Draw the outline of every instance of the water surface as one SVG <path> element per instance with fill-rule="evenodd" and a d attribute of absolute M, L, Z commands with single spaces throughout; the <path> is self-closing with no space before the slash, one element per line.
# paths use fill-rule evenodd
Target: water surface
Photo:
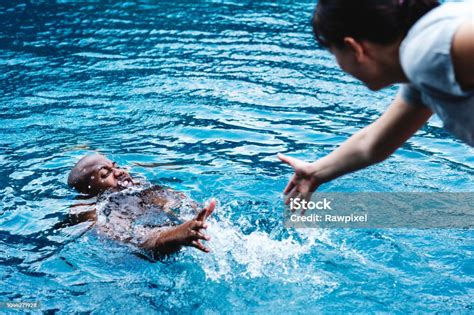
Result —
<path fill-rule="evenodd" d="M 196 311 L 201 313 L 234 312 L 308 312 L 348 310 L 362 312 L 391 311 L 473 312 L 474 304 L 474 246 L 472 230 L 286 230 L 281 223 L 282 205 L 281 194 L 291 170 L 277 161 L 275 153 L 282 152 L 311 161 L 325 155 L 353 133 L 377 118 L 395 95 L 396 87 L 375 94 L 338 69 L 332 57 L 313 41 L 309 21 L 314 1 L 176 1 L 139 2 L 27 2 L 5 1 L 0 3 L 0 269 L 2 301 L 39 301 L 43 311 L 121 313 Z M 184 192 L 200 203 L 213 196 L 220 202 L 210 228 L 212 253 L 208 255 L 189 249 L 161 262 L 150 262 L 127 247 L 88 231 L 82 224 L 58 229 L 53 227 L 67 217 L 68 207 L 78 202 L 66 183 L 67 173 L 80 156 L 96 150 L 123 165 L 128 165 L 134 175 Z M 435 117 L 387 161 L 320 187 L 324 191 L 473 191 L 474 151 L 445 132 Z"/>

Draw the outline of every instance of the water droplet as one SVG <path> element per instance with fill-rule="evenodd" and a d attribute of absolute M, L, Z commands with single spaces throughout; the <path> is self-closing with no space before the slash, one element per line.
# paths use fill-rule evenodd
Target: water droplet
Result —
<path fill-rule="evenodd" d="M 88 189 L 91 189 L 91 185 L 88 185 Z"/>
<path fill-rule="evenodd" d="M 94 178 L 95 180 L 95 176 L 91 176 L 92 181 Z"/>

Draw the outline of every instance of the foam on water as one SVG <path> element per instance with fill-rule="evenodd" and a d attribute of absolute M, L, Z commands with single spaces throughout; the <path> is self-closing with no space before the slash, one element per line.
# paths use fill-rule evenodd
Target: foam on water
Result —
<path fill-rule="evenodd" d="M 257 229 L 249 234 L 242 232 L 238 224 L 232 222 L 220 215 L 217 219 L 213 218 L 209 220 L 208 233 L 212 238 L 208 245 L 212 249 L 212 254 L 206 255 L 193 254 L 201 264 L 208 278 L 217 281 L 230 281 L 237 278 L 250 278 L 265 277 L 286 282 L 297 282 L 304 277 L 319 281 L 323 281 L 319 276 L 310 274 L 303 274 L 295 268 L 303 256 L 311 253 L 318 243 L 330 243 L 328 230 L 302 231 L 299 235 L 301 240 L 295 240 L 292 236 L 282 239 L 274 239 L 268 232 Z M 224 204 L 220 207 L 226 208 Z"/>

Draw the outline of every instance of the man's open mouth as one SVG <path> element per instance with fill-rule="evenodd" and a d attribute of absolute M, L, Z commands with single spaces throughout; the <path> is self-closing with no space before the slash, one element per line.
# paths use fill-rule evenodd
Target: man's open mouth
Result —
<path fill-rule="evenodd" d="M 133 182 L 131 178 L 127 176 L 123 177 L 118 180 L 118 185 L 122 187 L 129 187 L 133 185 Z"/>

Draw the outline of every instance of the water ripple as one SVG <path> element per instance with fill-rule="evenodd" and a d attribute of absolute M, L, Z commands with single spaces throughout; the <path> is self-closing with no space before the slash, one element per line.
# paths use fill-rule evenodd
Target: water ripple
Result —
<path fill-rule="evenodd" d="M 291 231 L 281 227 L 281 193 L 290 171 L 276 160 L 276 152 L 287 152 L 310 161 L 323 156 L 359 129 L 376 119 L 395 95 L 396 87 L 374 94 L 337 68 L 332 56 L 314 43 L 309 23 L 314 1 L 174 1 L 125 2 L 27 1 L 0 2 L 0 89 L 0 271 L 2 295 L 11 300 L 41 300 L 43 311 L 84 312 L 158 312 L 219 310 L 228 313 L 240 308 L 260 313 L 280 311 L 283 304 L 289 312 L 327 311 L 327 307 L 343 307 L 353 312 L 441 310 L 463 313 L 473 309 L 472 231 Z M 121 164 L 130 166 L 136 176 L 181 190 L 200 202 L 214 196 L 221 202 L 211 227 L 213 254 L 204 256 L 189 249 L 161 262 L 151 262 L 132 249 L 99 236 L 86 225 L 67 225 L 69 207 L 78 202 L 66 184 L 67 172 L 78 158 L 92 151 L 102 152 Z M 472 191 L 474 175 L 474 151 L 448 135 L 435 117 L 386 162 L 322 186 L 322 190 L 347 191 Z"/>

